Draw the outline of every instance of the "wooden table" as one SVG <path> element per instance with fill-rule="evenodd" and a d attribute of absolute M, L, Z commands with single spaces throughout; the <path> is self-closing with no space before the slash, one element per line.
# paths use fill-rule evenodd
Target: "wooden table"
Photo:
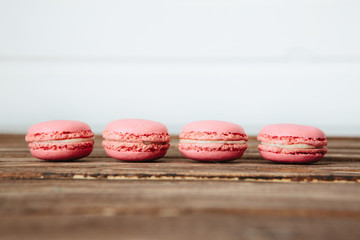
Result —
<path fill-rule="evenodd" d="M 261 159 L 256 148 L 257 142 L 253 136 L 249 141 L 249 148 L 241 159 L 228 163 L 199 163 L 183 158 L 176 148 L 178 139 L 172 137 L 171 148 L 165 158 L 152 163 L 129 163 L 117 161 L 106 156 L 101 146 L 101 137 L 96 137 L 96 147 L 90 156 L 75 162 L 44 162 L 31 157 L 24 140 L 24 136 L 16 135 L 0 135 L 0 239 L 175 239 L 249 239 L 253 240 L 274 239 L 360 239 L 360 138 L 329 138 L 329 151 L 324 160 L 318 163 L 309 165 L 292 165 L 271 163 Z"/>

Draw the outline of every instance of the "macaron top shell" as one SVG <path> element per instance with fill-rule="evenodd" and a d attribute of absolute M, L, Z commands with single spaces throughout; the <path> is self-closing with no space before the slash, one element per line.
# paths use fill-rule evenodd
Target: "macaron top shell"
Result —
<path fill-rule="evenodd" d="M 239 140 L 243 140 L 247 141 L 248 139 L 247 135 L 242 127 L 236 124 L 224 121 L 212 120 L 205 120 L 203 121 L 198 121 L 192 122 L 184 126 L 180 135 L 180 139 L 186 139 L 209 140 L 233 140 L 231 141 Z"/>
<path fill-rule="evenodd" d="M 272 125 L 268 125 L 262 128 L 259 134 L 257 139 L 262 142 L 270 142 L 280 144 L 300 144 L 302 143 L 317 146 L 322 146 L 327 145 L 326 137 L 323 131 L 315 127 L 295 124 L 274 124 Z"/>
<path fill-rule="evenodd" d="M 262 128 L 259 134 L 260 135 L 266 134 L 269 135 L 281 137 L 282 136 L 291 136 L 296 137 L 311 138 L 316 139 L 320 138 L 321 139 L 326 138 L 325 133 L 319 129 L 315 127 L 302 125 L 294 124 L 271 124 L 273 125 L 268 125 Z"/>
<path fill-rule="evenodd" d="M 104 131 L 105 132 L 116 132 L 129 133 L 137 135 L 147 134 L 158 133 L 168 133 L 168 129 L 167 128 L 164 124 L 154 121 L 142 119 L 119 119 L 121 120 L 116 120 L 109 123 L 106 127 Z"/>
<path fill-rule="evenodd" d="M 194 131 L 203 132 L 214 132 L 229 133 L 227 132 L 236 133 L 240 133 L 245 134 L 245 133 L 244 129 L 240 126 L 236 124 L 230 122 L 214 120 L 205 120 L 201 121 L 196 121 L 189 123 L 183 127 L 182 132 L 190 132 Z"/>
<path fill-rule="evenodd" d="M 94 134 L 91 130 L 90 126 L 84 122 L 72 120 L 55 120 L 49 121 L 39 123 L 31 126 L 29 129 L 25 139 L 28 142 L 40 141 L 53 140 L 59 140 L 77 138 L 90 138 L 94 136 Z"/>
<path fill-rule="evenodd" d="M 163 142 L 169 142 L 170 138 L 167 127 L 164 124 L 154 121 L 142 119 L 122 119 L 113 121 L 108 124 L 103 132 L 103 138 L 110 140 L 135 141 L 135 142 L 140 141 Z"/>

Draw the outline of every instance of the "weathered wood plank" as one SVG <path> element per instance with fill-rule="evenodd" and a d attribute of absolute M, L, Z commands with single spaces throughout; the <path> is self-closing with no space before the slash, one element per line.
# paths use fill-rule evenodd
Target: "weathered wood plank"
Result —
<path fill-rule="evenodd" d="M 62 239 L 78 237 L 84 239 L 108 238 L 112 239 L 120 237 L 127 239 L 194 239 L 305 239 L 360 239 L 360 203 L 360 189 L 356 183 L 337 184 L 327 183 L 261 183 L 202 181 L 93 181 L 81 180 L 75 181 L 53 180 L 0 180 L 0 231 L 3 239 L 44 239 L 49 238 Z"/>
<path fill-rule="evenodd" d="M 0 199 L 2 204 L 0 211 L 2 215 L 13 214 L 23 215 L 32 214 L 102 214 L 103 209 L 111 205 L 113 214 L 139 213 L 148 214 L 161 214 L 160 209 L 175 209 L 177 215 L 186 214 L 190 212 L 208 213 L 227 212 L 231 214 L 259 215 L 310 216 L 360 217 L 360 187 L 356 184 L 306 183 L 302 184 L 292 183 L 273 183 L 198 181 L 88 181 L 84 180 L 74 181 L 52 180 L 41 181 L 35 180 L 1 180 Z"/>
<path fill-rule="evenodd" d="M 358 229 L 359 224 L 352 219 L 344 218 L 302 218 L 259 216 L 243 216 L 220 214 L 192 214 L 174 217 L 170 216 L 128 215 L 107 216 L 87 215 L 81 216 L 77 215 L 67 216 L 27 216 L 21 217 L 7 216 L 3 218 L 3 223 L 1 227 L 2 240 L 18 240 L 22 239 L 33 240 L 42 240 L 85 239 L 89 240 L 108 239 L 146 240 L 150 239 L 163 240 L 205 239 L 248 240 L 302 240 L 306 239 L 329 240 L 337 240 L 341 239 L 352 240 L 358 240 L 360 236 Z"/>

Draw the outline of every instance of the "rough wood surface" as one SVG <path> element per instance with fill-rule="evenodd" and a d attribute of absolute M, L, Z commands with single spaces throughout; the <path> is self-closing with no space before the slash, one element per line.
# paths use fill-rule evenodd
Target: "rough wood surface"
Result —
<path fill-rule="evenodd" d="M 79 161 L 54 163 L 41 161 L 31 157 L 22 136 L 12 135 L 0 135 L 0 239 L 191 239 L 334 239 L 360 239 L 360 138 L 333 138 L 329 140 L 329 152 L 324 160 L 316 164 L 302 165 L 273 164 L 261 159 L 256 149 L 257 143 L 253 137 L 249 142 L 249 148 L 243 158 L 233 162 L 219 164 L 199 163 L 183 158 L 176 149 L 177 138 L 173 138 L 172 147 L 165 158 L 153 163 L 125 163 L 108 158 L 101 147 L 101 137 L 97 137 L 96 148 L 90 156 Z"/>

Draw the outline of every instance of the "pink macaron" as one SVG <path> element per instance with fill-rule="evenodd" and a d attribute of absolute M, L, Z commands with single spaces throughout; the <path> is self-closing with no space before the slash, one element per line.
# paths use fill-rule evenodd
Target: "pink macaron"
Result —
<path fill-rule="evenodd" d="M 233 123 L 223 121 L 209 120 L 197 121 L 186 124 L 180 134 L 180 141 L 178 147 L 182 155 L 192 160 L 211 162 L 221 162 L 233 160 L 241 157 L 247 148 L 247 143 L 248 138 L 241 126 Z"/>
<path fill-rule="evenodd" d="M 140 119 L 121 119 L 109 123 L 103 132 L 103 139 L 104 137 L 103 145 L 107 154 L 111 157 L 119 160 L 128 161 L 147 161 L 154 160 L 164 157 L 170 146 L 169 144 L 170 138 L 167 127 L 161 123 L 153 121 Z"/>
<path fill-rule="evenodd" d="M 265 159 L 276 162 L 285 163 L 312 163 L 321 160 L 327 152 L 327 141 L 324 132 L 319 129 L 314 127 L 294 124 L 272 124 L 274 125 L 269 125 L 262 128 L 257 138 L 261 142 L 258 146 L 261 156 Z"/>
<path fill-rule="evenodd" d="M 25 139 L 28 144 L 31 154 L 35 157 L 43 160 L 54 161 L 63 161 L 80 159 L 87 156 L 92 152 L 94 143 L 94 135 L 89 125 L 83 122 L 70 120 L 55 120 L 53 121 L 41 122 L 30 127 Z"/>

